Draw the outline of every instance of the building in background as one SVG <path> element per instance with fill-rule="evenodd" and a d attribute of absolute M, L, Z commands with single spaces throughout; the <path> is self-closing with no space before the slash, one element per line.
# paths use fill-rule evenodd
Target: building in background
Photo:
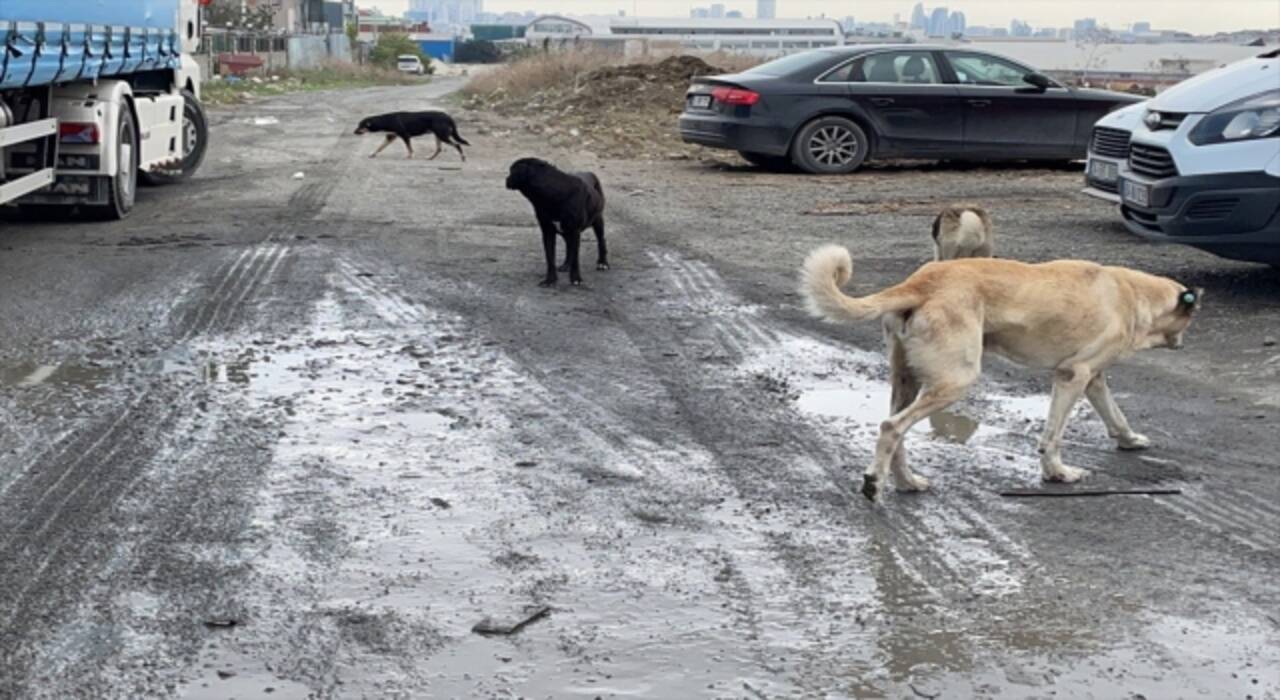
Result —
<path fill-rule="evenodd" d="M 272 29 L 281 34 L 291 34 L 310 33 L 314 34 L 341 33 L 348 22 L 353 21 L 356 13 L 355 0 L 244 0 L 244 8 L 256 8 L 267 7 L 274 8 Z"/>
<path fill-rule="evenodd" d="M 924 8 L 923 3 L 918 3 L 913 7 L 910 23 L 910 29 L 922 31 L 927 31 L 929 24 L 929 20 Z"/>
<path fill-rule="evenodd" d="M 949 10 L 945 7 L 937 7 L 930 13 L 927 28 L 927 34 L 931 37 L 940 37 L 947 35 L 947 26 L 949 18 Z"/>
<path fill-rule="evenodd" d="M 457 33 L 463 31 L 470 25 L 483 19 L 483 0 L 409 0 L 409 8 L 404 17 L 414 21 L 425 21 L 442 30 L 451 30 Z"/>
<path fill-rule="evenodd" d="M 776 0 L 757 0 L 757 4 L 756 19 L 776 19 L 777 6 Z"/>
<path fill-rule="evenodd" d="M 362 43 L 373 44 L 377 42 L 379 35 L 389 33 L 412 34 L 429 34 L 431 30 L 430 23 L 423 21 L 416 21 L 403 17 L 386 15 L 375 9 L 359 9 L 356 18 L 358 26 L 357 40 Z"/>
<path fill-rule="evenodd" d="M 525 37 L 528 44 L 550 48 L 569 48 L 586 44 L 631 55 L 657 50 L 727 51 L 765 56 L 774 56 L 816 48 L 845 45 L 845 33 L 839 22 L 831 19 L 798 19 L 696 18 L 570 17 L 559 15 L 546 15 L 536 19 L 528 26 Z"/>
<path fill-rule="evenodd" d="M 1075 21 L 1073 25 L 1073 37 L 1077 40 L 1081 40 L 1090 38 L 1098 34 L 1099 29 L 1095 18 L 1084 18 Z"/>

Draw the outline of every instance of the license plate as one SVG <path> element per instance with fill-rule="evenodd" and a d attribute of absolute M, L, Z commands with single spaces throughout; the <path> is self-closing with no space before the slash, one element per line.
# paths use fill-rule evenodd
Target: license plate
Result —
<path fill-rule="evenodd" d="M 710 107 L 712 98 L 708 95 L 696 95 L 691 98 L 690 103 L 691 107 L 704 109 Z"/>
<path fill-rule="evenodd" d="M 1126 180 L 1123 182 L 1122 195 L 1123 199 L 1136 205 L 1141 206 L 1149 206 L 1150 202 L 1150 187 L 1147 185 Z"/>
<path fill-rule="evenodd" d="M 1091 160 L 1089 164 L 1089 174 L 1091 178 L 1102 182 L 1111 183 L 1115 182 L 1118 177 L 1118 168 L 1117 164 L 1105 161 L 1097 160 Z"/>

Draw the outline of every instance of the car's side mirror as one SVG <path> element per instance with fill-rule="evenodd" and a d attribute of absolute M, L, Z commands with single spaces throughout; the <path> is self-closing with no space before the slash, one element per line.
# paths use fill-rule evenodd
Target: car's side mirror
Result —
<path fill-rule="evenodd" d="M 1052 86 L 1052 81 L 1047 77 L 1038 73 L 1029 73 L 1024 76 L 1024 81 L 1029 84 L 1042 91 L 1047 90 Z"/>

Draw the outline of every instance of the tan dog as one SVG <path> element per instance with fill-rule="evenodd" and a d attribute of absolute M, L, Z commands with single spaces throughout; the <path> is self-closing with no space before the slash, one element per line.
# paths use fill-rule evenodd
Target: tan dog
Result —
<path fill-rule="evenodd" d="M 932 228 L 932 236 L 934 243 L 934 260 L 939 261 L 966 258 L 988 258 L 993 256 L 993 229 L 990 217 L 984 208 L 974 205 L 956 205 L 945 208 L 935 219 Z"/>
<path fill-rule="evenodd" d="M 892 414 L 881 426 L 874 459 L 864 474 L 863 494 L 874 500 L 891 467 L 899 490 L 923 491 L 929 483 L 909 470 L 902 438 L 914 424 L 962 398 L 980 373 L 982 352 L 993 352 L 1024 365 L 1054 371 L 1051 407 L 1039 447 L 1044 481 L 1076 482 L 1088 472 L 1062 464 L 1060 445 L 1067 417 L 1082 395 L 1086 396 L 1122 450 L 1147 448 L 1149 439 L 1133 431 L 1111 395 L 1103 373 L 1110 364 L 1140 350 L 1158 347 L 1178 348 L 1203 294 L 1169 279 L 1119 267 L 1106 267 L 1083 261 L 1058 261 L 1034 265 L 1009 260 L 972 259 L 927 263 L 900 284 L 863 298 L 849 297 L 839 290 L 852 276 L 852 260 L 846 248 L 832 245 L 813 250 L 803 265 L 801 292 L 812 315 L 834 322 L 882 319 L 891 360 Z"/>

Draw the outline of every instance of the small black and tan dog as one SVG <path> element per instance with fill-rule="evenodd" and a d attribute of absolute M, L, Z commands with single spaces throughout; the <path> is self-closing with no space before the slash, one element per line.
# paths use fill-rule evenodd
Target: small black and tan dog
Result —
<path fill-rule="evenodd" d="M 467 160 L 461 146 L 470 144 L 459 135 L 456 124 L 451 116 L 441 111 L 424 111 L 422 112 L 397 112 L 368 117 L 361 121 L 355 131 L 357 135 L 373 132 L 378 133 L 386 133 L 386 140 L 369 158 L 373 158 L 398 138 L 402 139 L 408 151 L 407 158 L 412 158 L 414 154 L 411 139 L 431 133 L 436 138 L 436 150 L 428 160 L 436 158 L 442 150 L 442 143 L 453 146 L 458 152 L 462 160 Z"/>
<path fill-rule="evenodd" d="M 604 217 L 605 197 L 599 179 L 591 172 L 566 173 L 548 162 L 534 158 L 523 158 L 512 163 L 506 182 L 507 189 L 519 191 L 533 206 L 541 231 L 546 263 L 546 274 L 539 286 L 554 286 L 557 282 L 557 268 L 555 264 L 556 234 L 565 237 L 567 252 L 565 263 L 559 270 L 569 272 L 571 284 L 580 286 L 579 251 L 582 232 L 589 227 L 594 229 L 598 245 L 597 270 L 608 270 Z"/>

